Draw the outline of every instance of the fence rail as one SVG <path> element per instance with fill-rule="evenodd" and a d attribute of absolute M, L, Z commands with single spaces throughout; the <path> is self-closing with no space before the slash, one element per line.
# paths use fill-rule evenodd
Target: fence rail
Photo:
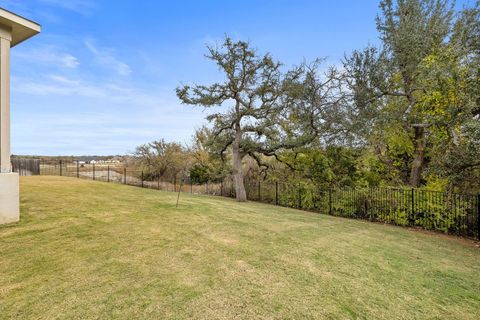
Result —
<path fill-rule="evenodd" d="M 275 182 L 259 181 L 255 179 L 246 179 L 245 183 L 248 199 L 282 206 L 296 208 L 331 215 L 379 222 L 402 226 L 415 227 L 473 238 L 480 240 L 480 195 L 438 192 L 419 189 L 387 188 L 351 188 L 347 187 L 327 189 L 321 189 L 310 185 Z M 177 191 L 231 197 L 236 196 L 231 178 L 219 183 L 206 183 L 201 185 L 193 183 L 188 179 L 158 177 L 153 180 L 147 180 L 142 171 L 136 170 L 119 165 L 101 164 L 89 164 L 67 163 L 61 161 L 50 163 L 40 163 L 38 175 L 56 175 L 97 180 L 106 182 L 119 183 L 153 189 L 168 191 Z"/>
<path fill-rule="evenodd" d="M 386 223 L 400 226 L 419 227 L 429 230 L 459 235 L 480 240 L 480 195 L 469 194 L 447 193 L 411 188 L 351 188 L 347 187 L 327 189 L 320 189 L 299 184 L 295 185 L 278 182 L 274 183 L 258 182 L 251 184 L 247 184 L 248 188 L 247 192 L 249 199 L 264 202 L 337 216 Z"/>

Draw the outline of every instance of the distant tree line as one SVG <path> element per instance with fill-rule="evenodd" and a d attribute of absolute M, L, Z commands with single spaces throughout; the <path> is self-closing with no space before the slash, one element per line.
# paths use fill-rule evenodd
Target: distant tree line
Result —
<path fill-rule="evenodd" d="M 261 54 L 246 41 L 235 41 L 228 37 L 218 46 L 207 46 L 209 59 L 213 61 L 224 76 L 224 81 L 207 85 L 185 85 L 177 88 L 177 96 L 185 104 L 210 108 L 209 125 L 197 131 L 190 147 L 161 140 L 137 147 L 135 154 L 136 162 L 154 176 L 188 174 L 195 182 L 220 181 L 229 175 L 233 175 L 237 200 L 246 201 L 244 181 L 245 176 L 271 180 L 299 182 L 317 187 L 348 186 L 378 186 L 383 185 L 425 187 L 437 190 L 480 192 L 480 1 L 457 12 L 450 0 L 381 0 L 376 21 L 381 43 L 378 47 L 369 46 L 345 55 L 341 67 L 324 67 L 320 58 L 288 69 L 269 54 Z"/>

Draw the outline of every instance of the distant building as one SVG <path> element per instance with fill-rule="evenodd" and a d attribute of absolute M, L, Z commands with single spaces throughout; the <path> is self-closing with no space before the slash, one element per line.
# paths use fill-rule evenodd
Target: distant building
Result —
<path fill-rule="evenodd" d="M 82 157 L 77 157 L 74 161 L 75 163 L 82 164 L 117 164 L 122 162 L 117 158 L 119 157 L 115 157 L 108 159 L 101 159 L 100 157 L 96 156 L 80 156 Z"/>

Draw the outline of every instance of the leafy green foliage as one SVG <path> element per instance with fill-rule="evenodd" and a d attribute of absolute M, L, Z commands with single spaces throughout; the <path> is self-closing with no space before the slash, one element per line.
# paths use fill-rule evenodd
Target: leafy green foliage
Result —
<path fill-rule="evenodd" d="M 445 0 L 384 0 L 380 2 L 381 12 L 377 18 L 377 26 L 382 42 L 380 48 L 368 47 L 362 51 L 356 51 L 344 59 L 344 67 L 348 78 L 347 84 L 353 95 L 352 101 L 357 117 L 352 128 L 365 143 L 393 174 L 387 174 L 389 180 L 417 186 L 423 184 L 440 186 L 427 180 L 447 179 L 446 187 L 464 190 L 473 187 L 465 178 L 473 173 L 478 177 L 479 167 L 475 159 L 479 157 L 473 132 L 480 126 L 479 121 L 479 42 L 480 35 L 479 2 L 455 16 L 452 2 Z"/>
<path fill-rule="evenodd" d="M 246 200 L 244 177 L 268 182 L 285 181 L 312 191 L 338 186 L 374 187 L 379 186 L 401 186 L 426 187 L 441 191 L 480 192 L 480 68 L 480 1 L 455 13 L 452 0 L 380 0 L 380 13 L 375 21 L 381 42 L 378 48 L 369 46 L 344 57 L 343 68 L 330 68 L 325 74 L 320 73 L 321 60 L 301 64 L 287 71 L 269 54 L 260 54 L 246 41 L 235 41 L 227 37 L 220 45 L 208 47 L 208 58 L 216 64 L 224 77 L 222 81 L 208 85 L 185 85 L 177 88 L 177 95 L 184 104 L 206 107 L 212 111 L 207 118 L 211 125 L 197 131 L 192 146 L 177 153 L 179 164 L 169 162 L 173 172 L 186 171 L 195 182 L 219 181 L 233 175 L 237 198 Z M 138 148 L 142 166 L 149 167 L 153 176 L 162 175 L 168 155 L 158 151 L 165 146 L 152 144 Z M 306 204 L 315 202 L 306 192 L 303 200 Z M 296 194 L 284 201 L 295 201 Z"/>

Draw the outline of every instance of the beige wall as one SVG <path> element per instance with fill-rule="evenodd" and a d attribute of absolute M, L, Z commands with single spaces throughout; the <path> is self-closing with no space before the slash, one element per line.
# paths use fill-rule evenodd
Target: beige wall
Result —
<path fill-rule="evenodd" d="M 19 177 L 17 173 L 4 173 L 0 175 L 0 224 L 10 223 L 19 221 Z"/>

